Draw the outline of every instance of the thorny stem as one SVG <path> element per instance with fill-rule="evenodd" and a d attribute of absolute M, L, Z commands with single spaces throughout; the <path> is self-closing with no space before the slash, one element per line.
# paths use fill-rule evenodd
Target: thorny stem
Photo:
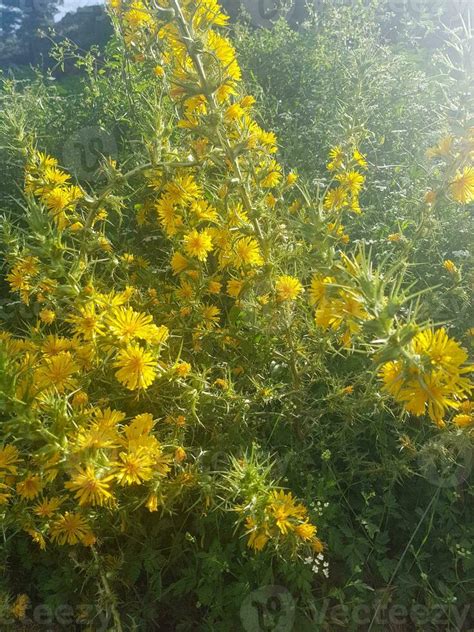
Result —
<path fill-rule="evenodd" d="M 109 605 L 112 615 L 114 622 L 114 632 L 123 632 L 120 616 L 116 606 L 116 599 L 111 589 L 107 578 L 100 563 L 99 558 L 96 548 L 91 546 L 92 550 L 94 559 L 96 563 L 102 585 L 105 593 L 109 601 Z"/>
<path fill-rule="evenodd" d="M 210 108 L 213 113 L 217 112 L 218 108 L 215 96 L 209 89 L 209 85 L 201 59 L 199 55 L 190 44 L 194 41 L 192 34 L 185 19 L 180 5 L 178 0 L 170 0 L 170 3 L 174 10 L 183 38 L 188 54 L 192 60 L 198 74 L 201 88 L 203 93 L 209 104 Z M 258 221 L 253 212 L 253 206 L 239 165 L 229 141 L 218 133 L 219 141 L 225 150 L 227 157 L 231 164 L 235 175 L 238 180 L 244 206 L 251 220 L 262 247 L 266 251 L 265 242 L 262 230 Z"/>

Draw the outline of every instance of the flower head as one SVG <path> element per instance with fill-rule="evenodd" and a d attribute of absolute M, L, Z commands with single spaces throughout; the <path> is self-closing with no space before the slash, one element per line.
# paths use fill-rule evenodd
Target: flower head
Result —
<path fill-rule="evenodd" d="M 184 237 L 184 249 L 189 256 L 197 258 L 200 261 L 206 261 L 209 252 L 213 250 L 212 238 L 208 230 L 204 230 L 200 232 L 198 230 L 194 229 Z"/>
<path fill-rule="evenodd" d="M 115 372 L 116 379 L 130 390 L 145 389 L 149 387 L 155 379 L 157 363 L 152 354 L 136 344 L 132 344 L 118 352 L 114 366 L 119 369 Z"/>
<path fill-rule="evenodd" d="M 300 293 L 303 292 L 303 287 L 299 280 L 292 276 L 288 275 L 278 276 L 276 283 L 275 290 L 276 288 L 277 299 L 279 302 L 292 301 L 296 300 Z"/>

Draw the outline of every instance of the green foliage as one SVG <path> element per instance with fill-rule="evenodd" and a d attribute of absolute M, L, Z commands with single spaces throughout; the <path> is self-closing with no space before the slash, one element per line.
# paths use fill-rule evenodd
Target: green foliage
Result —
<path fill-rule="evenodd" d="M 265 323 L 229 311 L 232 326 L 246 332 L 241 344 L 242 359 L 253 371 L 233 390 L 233 375 L 225 375 L 231 387 L 225 396 L 208 386 L 226 365 L 226 354 L 209 345 L 216 364 L 194 382 L 179 402 L 197 420 L 214 420 L 193 425 L 193 445 L 212 445 L 214 451 L 195 454 L 196 472 L 207 477 L 209 496 L 222 512 L 188 513 L 173 509 L 157 521 L 154 514 L 136 521 L 134 537 L 109 536 L 98 543 L 99 557 L 85 550 L 39 550 L 25 533 L 13 534 L 5 529 L 1 557 L 6 610 L 19 592 L 54 609 L 67 602 L 77 612 L 81 603 L 94 604 L 92 629 L 100 629 L 104 612 L 113 631 L 113 613 L 118 611 L 125 630 L 242 630 L 242 605 L 263 586 L 284 586 L 296 603 L 294 630 L 396 630 L 387 617 L 387 607 L 425 607 L 425 617 L 405 616 L 406 630 L 468 630 L 474 611 L 459 628 L 457 616 L 471 604 L 474 591 L 472 436 L 462 432 L 445 434 L 433 425 L 389 407 L 366 368 L 364 353 L 348 353 L 323 337 L 304 334 L 313 314 Z M 326 168 L 328 149 L 343 142 L 358 143 L 368 158 L 367 187 L 361 198 L 364 213 L 350 223 L 350 237 L 371 251 L 374 261 L 391 264 L 410 257 L 404 289 L 407 295 L 423 290 L 418 308 L 422 318 L 448 322 L 467 346 L 466 329 L 472 325 L 472 205 L 461 208 L 444 198 L 428 215 L 423 210 L 424 193 L 443 177 L 443 164 L 428 162 L 424 152 L 442 136 L 469 124 L 463 55 L 469 53 L 465 29 L 457 29 L 436 52 L 417 46 L 414 36 L 434 29 L 434 23 L 393 23 L 382 2 L 355 2 L 348 6 L 328 2 L 310 24 L 296 31 L 280 21 L 271 32 L 237 25 L 234 36 L 246 78 L 257 96 L 262 126 L 277 131 L 282 162 L 299 170 L 302 190 L 323 190 L 328 183 Z M 161 273 L 166 263 L 163 236 L 148 242 L 148 228 L 133 232 L 130 211 L 140 207 L 145 186 L 133 170 L 161 146 L 164 154 L 184 133 L 173 124 L 174 106 L 157 94 L 155 78 L 113 39 L 103 63 L 96 50 L 84 56 L 69 42 L 54 50 L 56 63 L 76 64 L 84 76 L 67 84 L 51 76 L 2 82 L 0 127 L 0 202 L 14 224 L 24 226 L 18 185 L 23 179 L 24 148 L 34 137 L 39 148 L 58 157 L 78 131 L 90 127 L 113 138 L 114 158 L 132 174 L 130 182 L 123 178 L 114 190 L 127 197 L 127 209 L 114 213 L 109 232 L 118 244 L 138 249 L 147 242 L 147 255 Z M 256 555 L 247 548 L 227 502 L 254 496 L 277 478 L 307 505 L 327 546 L 328 580 L 301 561 L 275 562 L 266 550 Z M 294 216 L 280 232 L 289 229 L 299 245 L 283 255 L 304 278 L 322 254 L 309 249 L 316 238 L 314 227 Z M 85 188 L 108 187 L 107 174 L 90 172 L 76 178 Z M 2 355 L 1 406 L 14 390 Z M 460 269 L 459 278 L 449 274 L 441 263 L 452 258 Z M 2 306 L 1 316 L 9 325 L 18 306 Z M 159 398 L 163 407 L 177 395 L 170 384 Z M 386 267 L 366 274 L 390 285 Z M 400 245 L 387 240 L 393 232 L 404 235 Z M 17 320 L 19 328 L 34 320 L 30 313 Z M 116 261 L 111 263 L 113 275 L 124 274 Z M 358 608 L 365 609 L 362 623 L 353 617 Z M 202 499 L 190 491 L 189 498 L 198 506 Z M 152 280 L 155 270 L 142 275 Z"/>

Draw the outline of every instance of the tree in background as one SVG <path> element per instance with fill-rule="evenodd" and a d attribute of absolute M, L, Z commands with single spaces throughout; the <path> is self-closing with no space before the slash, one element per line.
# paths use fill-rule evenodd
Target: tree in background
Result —
<path fill-rule="evenodd" d="M 0 34 L 2 38 L 2 42 L 11 37 L 21 21 L 21 12 L 18 6 L 18 0 L 4 0 L 0 5 Z"/>
<path fill-rule="evenodd" d="M 40 35 L 52 25 L 59 6 L 63 0 L 3 0 L 0 6 L 0 32 L 2 39 L 0 46 L 0 65 L 19 64 L 38 64 L 48 52 L 50 46 Z"/>

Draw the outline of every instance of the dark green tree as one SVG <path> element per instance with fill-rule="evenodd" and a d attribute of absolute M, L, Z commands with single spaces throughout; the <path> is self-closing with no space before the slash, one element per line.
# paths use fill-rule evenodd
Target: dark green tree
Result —
<path fill-rule="evenodd" d="M 0 34 L 2 43 L 11 37 L 20 23 L 21 21 L 21 11 L 19 7 L 19 0 L 3 0 L 0 4 Z"/>
<path fill-rule="evenodd" d="M 0 33 L 2 37 L 0 47 L 0 61 L 1 65 L 16 64 L 39 64 L 50 46 L 42 39 L 42 34 L 52 25 L 59 6 L 64 0 L 1 0 L 0 9 Z"/>

